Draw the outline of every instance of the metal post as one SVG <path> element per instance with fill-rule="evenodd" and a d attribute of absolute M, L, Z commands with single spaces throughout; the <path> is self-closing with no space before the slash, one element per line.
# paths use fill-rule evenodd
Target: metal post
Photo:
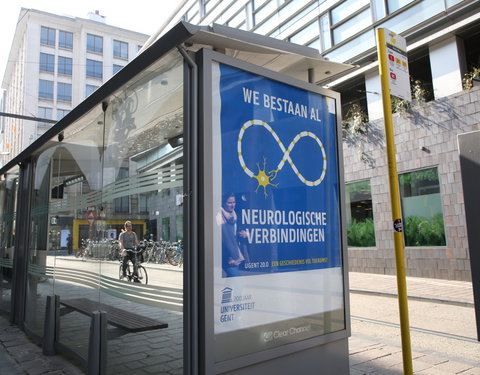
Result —
<path fill-rule="evenodd" d="M 58 325 L 58 314 L 57 310 L 58 302 L 58 296 L 47 296 L 44 325 L 44 331 L 42 347 L 42 351 L 44 355 L 55 355 L 55 344 Z"/>
<path fill-rule="evenodd" d="M 107 341 L 106 332 L 107 324 L 106 313 L 102 311 L 94 311 L 91 316 L 91 320 L 89 340 L 88 351 L 88 364 L 87 375 L 103 375 L 107 373 Z"/>
<path fill-rule="evenodd" d="M 396 165 L 396 155 L 391 106 L 389 76 L 387 61 L 386 45 L 384 29 L 377 29 L 376 31 L 380 78 L 382 87 L 382 96 L 384 117 L 389 179 L 390 195 L 392 214 L 392 220 L 396 263 L 398 298 L 400 318 L 403 364 L 404 374 L 408 375 L 413 373 L 409 320 L 405 265 L 403 235 L 400 199 L 397 170 Z"/>

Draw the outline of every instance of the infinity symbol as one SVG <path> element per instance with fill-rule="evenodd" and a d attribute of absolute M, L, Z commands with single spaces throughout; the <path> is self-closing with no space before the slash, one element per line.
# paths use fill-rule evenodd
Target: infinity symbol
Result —
<path fill-rule="evenodd" d="M 287 161 L 301 182 L 308 186 L 317 186 L 322 182 L 326 174 L 327 160 L 325 150 L 323 145 L 319 138 L 314 134 L 308 131 L 304 131 L 296 135 L 295 137 L 286 149 L 273 129 L 265 122 L 261 120 L 249 120 L 243 124 L 238 137 L 237 148 L 239 161 L 244 171 L 249 177 L 258 179 L 258 174 L 257 176 L 247 167 L 243 158 L 242 149 L 242 141 L 245 131 L 250 127 L 255 125 L 262 126 L 270 132 L 278 144 L 283 153 L 283 157 L 277 166 L 276 170 L 271 172 L 275 172 L 275 176 L 283 167 Z M 320 177 L 314 181 L 310 181 L 304 178 L 302 174 L 300 173 L 290 157 L 290 154 L 298 141 L 302 138 L 307 136 L 312 138 L 316 141 L 320 148 L 323 156 L 323 168 Z"/>

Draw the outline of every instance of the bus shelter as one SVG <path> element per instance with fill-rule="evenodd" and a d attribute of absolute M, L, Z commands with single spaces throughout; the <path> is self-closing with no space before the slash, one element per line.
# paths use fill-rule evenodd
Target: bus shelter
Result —
<path fill-rule="evenodd" d="M 163 36 L 150 40 L 136 58 L 0 170 L 0 309 L 42 346 L 45 354 L 63 353 L 72 357 L 90 374 L 127 373 L 198 374 L 292 374 L 348 373 L 348 339 L 350 335 L 339 94 L 319 87 L 313 83 L 350 67 L 326 61 L 313 49 L 217 25 L 202 27 L 180 23 Z M 118 239 L 129 220 L 141 246 L 135 258 L 132 279 L 123 277 Z"/>

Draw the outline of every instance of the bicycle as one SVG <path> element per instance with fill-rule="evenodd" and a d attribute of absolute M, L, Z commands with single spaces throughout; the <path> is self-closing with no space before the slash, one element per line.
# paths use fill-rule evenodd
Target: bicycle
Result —
<path fill-rule="evenodd" d="M 82 239 L 81 242 L 81 248 L 76 250 L 74 254 L 76 258 L 81 258 L 82 261 L 86 261 L 88 257 L 90 259 L 93 255 L 90 249 L 91 244 L 91 240 L 86 240 Z"/>
<path fill-rule="evenodd" d="M 168 255 L 168 262 L 172 265 L 181 267 L 183 263 L 183 250 L 182 241 L 180 241 L 176 244 L 172 244 L 173 250 L 170 251 Z"/>
<path fill-rule="evenodd" d="M 117 240 L 110 240 L 110 249 L 106 257 L 107 260 L 121 260 L 120 254 L 120 250 L 119 241 Z"/>
<path fill-rule="evenodd" d="M 131 260 L 129 259 L 126 270 L 126 277 L 123 276 L 123 259 L 120 260 L 119 277 L 120 281 L 126 278 L 127 281 L 145 284 L 148 284 L 148 275 L 146 269 L 141 265 L 142 259 L 141 261 L 142 254 L 141 254 L 144 248 L 140 246 L 136 250 L 130 249 L 125 249 L 125 251 L 134 253 L 133 261 L 134 259 L 133 265 Z"/>

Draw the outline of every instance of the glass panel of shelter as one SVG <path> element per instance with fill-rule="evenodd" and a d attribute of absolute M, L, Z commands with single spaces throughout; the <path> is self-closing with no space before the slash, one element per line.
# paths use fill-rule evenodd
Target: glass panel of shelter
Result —
<path fill-rule="evenodd" d="M 108 373 L 116 373 L 131 366 L 125 365 L 126 346 L 132 354 L 137 347 L 143 349 L 135 357 L 135 373 L 145 373 L 157 365 L 179 374 L 183 366 L 183 161 L 183 60 L 178 52 L 174 51 L 140 73 L 124 86 L 44 146 L 36 155 L 32 211 L 25 326 L 34 333 L 43 337 L 46 296 L 59 295 L 60 305 L 58 343 L 81 358 L 87 360 L 90 317 L 78 310 L 66 310 L 66 304 L 92 304 L 102 310 L 117 308 L 136 322 L 149 317 L 141 328 L 123 327 L 112 334 L 108 343 Z M 135 259 L 143 267 L 131 269 L 139 278 L 121 279 L 122 267 L 118 238 L 127 220 L 131 221 L 142 251 Z"/>
<path fill-rule="evenodd" d="M 140 257 L 143 262 L 136 275 L 134 266 L 133 285 L 129 280 L 128 268 L 125 280 L 118 280 L 124 271 L 117 260 L 111 273 L 107 273 L 107 262 L 102 263 L 102 275 L 101 302 L 105 305 L 118 307 L 155 321 L 169 324 L 167 328 L 156 329 L 146 324 L 145 331 L 125 334 L 109 341 L 109 373 L 117 373 L 133 365 L 136 374 L 150 373 L 155 370 L 164 373 L 180 373 L 183 366 L 183 287 L 182 246 L 183 222 L 176 221 L 176 215 L 183 215 L 183 149 L 182 145 L 183 123 L 183 60 L 178 53 L 172 53 L 135 78 L 111 98 L 106 112 L 102 202 L 105 229 L 116 238 L 125 228 L 115 223 L 123 224 L 126 220 L 130 220 L 142 249 Z M 131 354 L 132 363 L 125 363 L 125 354 Z"/>
<path fill-rule="evenodd" d="M 0 311 L 9 312 L 10 310 L 13 267 L 13 259 L 15 251 L 14 243 L 15 235 L 16 211 L 18 192 L 18 180 L 19 176 L 18 167 L 15 167 L 8 173 L 4 177 L 0 182 L 0 272 Z"/>

